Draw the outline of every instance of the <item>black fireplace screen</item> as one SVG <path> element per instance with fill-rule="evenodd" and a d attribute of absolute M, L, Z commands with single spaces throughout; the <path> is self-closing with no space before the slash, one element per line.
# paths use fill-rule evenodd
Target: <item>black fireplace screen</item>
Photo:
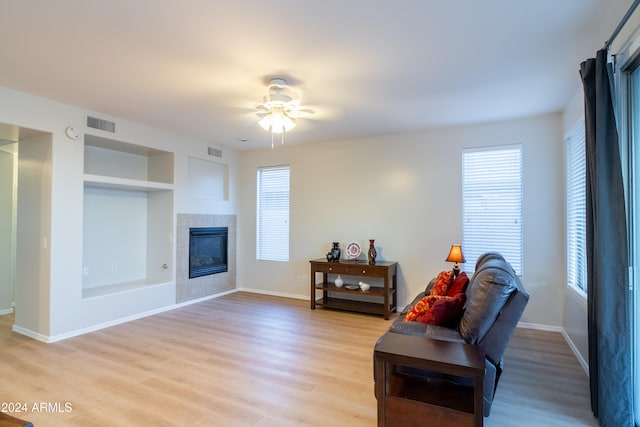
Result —
<path fill-rule="evenodd" d="M 216 227 L 214 228 L 189 228 L 189 278 L 194 278 L 227 271 L 227 251 L 228 227 Z"/>

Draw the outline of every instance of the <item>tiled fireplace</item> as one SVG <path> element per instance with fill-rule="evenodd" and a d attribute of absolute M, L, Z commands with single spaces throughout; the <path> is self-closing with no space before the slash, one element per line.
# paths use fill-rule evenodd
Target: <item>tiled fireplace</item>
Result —
<path fill-rule="evenodd" d="M 235 288 L 236 284 L 236 215 L 228 215 L 183 214 L 177 214 L 177 223 L 176 286 L 176 299 L 177 303 L 204 297 Z M 189 278 L 190 252 L 190 229 L 222 229 L 227 228 L 227 255 L 226 260 L 227 270 L 213 274 L 197 277 Z"/>

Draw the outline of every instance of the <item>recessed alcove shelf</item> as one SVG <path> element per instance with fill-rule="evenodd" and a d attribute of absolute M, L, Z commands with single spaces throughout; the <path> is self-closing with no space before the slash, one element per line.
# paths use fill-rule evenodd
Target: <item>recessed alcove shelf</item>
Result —
<path fill-rule="evenodd" d="M 85 135 L 84 173 L 89 175 L 102 176 L 106 178 L 120 178 L 144 182 L 174 184 L 174 153 L 91 135 Z"/>
<path fill-rule="evenodd" d="M 88 134 L 85 136 L 84 157 L 83 244 L 83 298 L 95 297 L 134 290 L 144 287 L 170 283 L 173 277 L 173 223 L 174 153 Z"/>
<path fill-rule="evenodd" d="M 156 191 L 173 190 L 173 184 L 167 184 L 155 182 L 105 176 L 89 174 L 84 174 L 84 180 L 85 186 L 89 186 L 99 188 L 106 188 L 137 191 L 148 191 L 146 192 Z"/>
<path fill-rule="evenodd" d="M 124 282 L 107 285 L 88 288 L 83 289 L 82 296 L 84 298 L 89 298 L 110 295 L 115 293 L 131 291 L 142 288 L 159 285 L 170 284 L 170 282 L 165 283 L 159 282 L 149 282 L 146 280 L 137 280 L 139 281 Z"/>

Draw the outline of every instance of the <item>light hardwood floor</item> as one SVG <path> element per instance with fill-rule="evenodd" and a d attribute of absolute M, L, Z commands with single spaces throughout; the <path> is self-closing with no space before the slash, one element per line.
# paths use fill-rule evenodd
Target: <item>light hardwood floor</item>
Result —
<path fill-rule="evenodd" d="M 372 350 L 376 339 L 386 331 L 390 322 L 377 317 L 324 310 L 309 310 L 307 302 L 239 292 L 52 344 L 44 344 L 11 332 L 12 315 L 0 316 L 0 403 L 26 403 L 28 412 L 11 414 L 32 421 L 36 427 L 77 426 L 320 426 L 376 426 L 376 401 L 373 393 Z M 491 416 L 485 419 L 485 426 L 597 426 L 589 410 L 587 379 L 560 334 L 518 329 L 505 355 L 505 370 L 495 398 Z"/>

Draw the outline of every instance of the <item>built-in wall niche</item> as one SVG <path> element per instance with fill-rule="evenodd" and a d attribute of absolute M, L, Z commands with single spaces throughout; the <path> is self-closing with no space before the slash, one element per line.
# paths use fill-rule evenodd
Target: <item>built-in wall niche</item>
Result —
<path fill-rule="evenodd" d="M 216 162 L 193 157 L 188 157 L 188 190 L 191 197 L 221 201 L 229 201 L 229 169 L 228 165 Z"/>
<path fill-rule="evenodd" d="M 149 185 L 153 188 L 164 188 L 155 184 L 174 184 L 174 153 L 105 138 L 88 134 L 90 135 L 85 135 L 84 166 L 85 180 L 105 180 L 112 182 L 136 185 L 136 181 L 145 186 Z"/>
<path fill-rule="evenodd" d="M 173 277 L 173 202 L 174 158 L 173 153 L 90 135 L 85 135 L 83 221 L 83 285 L 82 294 L 84 298 L 94 297 L 149 286 L 171 282 Z"/>

